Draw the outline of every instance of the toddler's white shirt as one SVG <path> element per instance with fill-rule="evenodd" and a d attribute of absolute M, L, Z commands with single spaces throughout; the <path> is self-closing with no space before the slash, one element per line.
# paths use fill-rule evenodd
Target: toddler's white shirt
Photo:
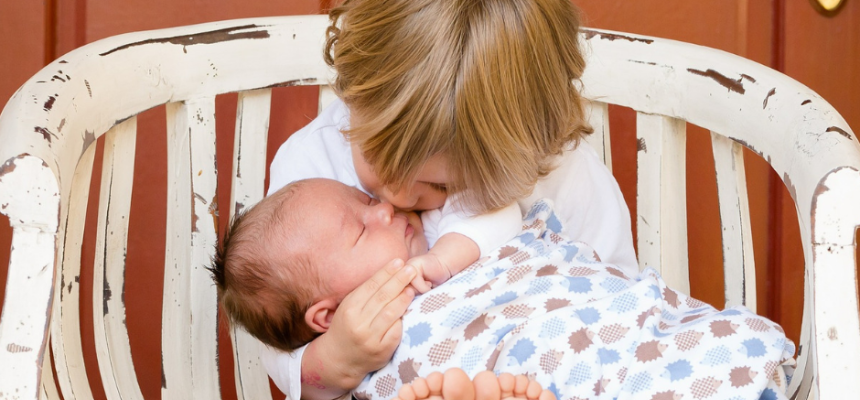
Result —
<path fill-rule="evenodd" d="M 430 246 L 445 233 L 455 232 L 463 234 L 476 242 L 484 255 L 515 236 L 521 229 L 521 213 L 525 213 L 536 199 L 551 198 L 556 206 L 556 213 L 562 221 L 567 235 L 573 240 L 591 244 L 603 261 L 617 266 L 633 277 L 639 271 L 633 246 L 629 212 L 614 178 L 589 145 L 582 141 L 575 149 L 565 152 L 560 158 L 556 169 L 537 184 L 531 196 L 495 213 L 471 217 L 457 211 L 452 201 L 448 201 L 442 209 L 422 212 L 422 220 Z M 356 187 L 367 193 L 358 178 L 353 162 L 351 147 L 340 130 L 349 126 L 349 111 L 342 101 L 336 100 L 309 124 L 292 135 L 279 149 L 270 167 L 270 183 L 267 196 L 293 181 L 311 178 L 328 178 Z M 301 361 L 306 345 L 290 354 L 263 345 L 261 359 L 268 373 L 280 390 L 288 395 L 288 399 L 299 400 L 301 392 Z"/>

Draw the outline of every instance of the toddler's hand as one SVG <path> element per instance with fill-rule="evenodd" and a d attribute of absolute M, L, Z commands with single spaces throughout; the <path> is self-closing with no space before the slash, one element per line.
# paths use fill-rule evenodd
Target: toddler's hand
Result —
<path fill-rule="evenodd" d="M 416 292 L 408 285 L 418 274 L 414 268 L 404 268 L 402 260 L 394 260 L 344 298 L 334 315 L 328 331 L 316 340 L 323 341 L 318 348 L 325 350 L 332 366 L 338 365 L 342 367 L 340 374 L 346 387 L 353 385 L 357 386 L 366 374 L 381 368 L 389 361 L 400 342 L 402 334 L 402 325 L 401 318 L 414 297 Z"/>
<path fill-rule="evenodd" d="M 448 267 L 433 253 L 429 253 L 422 255 L 411 258 L 407 261 L 407 265 L 413 265 L 420 273 L 412 282 L 412 286 L 419 292 L 423 294 L 430 290 L 432 286 L 437 286 L 450 279 L 452 275 Z"/>

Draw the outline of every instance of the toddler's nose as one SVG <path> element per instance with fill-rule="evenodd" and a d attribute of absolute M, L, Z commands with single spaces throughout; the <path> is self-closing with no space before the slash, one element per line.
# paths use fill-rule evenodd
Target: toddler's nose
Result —
<path fill-rule="evenodd" d="M 398 209 L 403 210 L 411 211 L 416 205 L 418 196 L 414 195 L 413 190 L 406 189 L 402 189 L 396 193 L 392 193 L 387 187 L 385 190 L 387 193 L 386 200 Z"/>

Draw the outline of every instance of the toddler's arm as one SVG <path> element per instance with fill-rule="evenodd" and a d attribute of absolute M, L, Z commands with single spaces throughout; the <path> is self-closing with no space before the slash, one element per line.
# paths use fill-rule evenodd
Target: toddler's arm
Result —
<path fill-rule="evenodd" d="M 310 343 L 299 356 L 286 353 L 278 353 L 275 360 L 271 355 L 272 350 L 263 353 L 263 360 L 267 370 L 281 390 L 289 394 L 289 398 L 316 399 L 320 400 L 338 398 L 355 388 L 367 374 L 382 367 L 389 361 L 400 341 L 402 334 L 401 318 L 416 293 L 408 285 L 418 274 L 414 268 L 403 268 L 403 260 L 393 260 L 371 278 L 345 297 L 334 314 L 329 329 Z M 294 375 L 297 357 L 301 357 L 301 371 L 299 379 Z M 290 370 L 284 374 L 283 366 Z M 295 392 L 300 384 L 300 393 Z"/>

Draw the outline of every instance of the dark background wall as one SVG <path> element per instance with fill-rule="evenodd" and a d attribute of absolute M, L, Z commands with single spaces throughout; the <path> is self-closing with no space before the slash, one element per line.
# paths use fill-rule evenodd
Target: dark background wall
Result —
<path fill-rule="evenodd" d="M 820 16 L 809 2 L 800 0 L 725 0 L 720 2 L 593 0 L 575 0 L 584 12 L 587 26 L 676 39 L 725 50 L 775 68 L 811 87 L 836 107 L 856 133 L 860 127 L 860 21 L 860 2 L 850 0 L 836 17 Z M 79 46 L 119 33 L 238 18 L 274 15 L 317 13 L 329 6 L 328 0 L 127 0 L 120 3 L 107 0 L 0 1 L 0 104 L 4 103 L 22 83 L 53 59 Z M 158 108 L 140 115 L 135 182 L 130 223 L 126 296 L 130 342 L 144 397 L 160 397 L 160 342 L 161 288 L 163 276 L 166 183 L 164 109 Z M 747 154 L 747 172 L 757 267 L 759 312 L 783 324 L 791 338 L 799 338 L 803 272 L 803 258 L 793 204 L 779 178 L 755 155 Z M 692 125 L 688 129 L 688 195 L 689 247 L 693 295 L 718 306 L 723 305 L 719 217 L 709 136 L 706 131 Z M 310 88 L 280 88 L 274 92 L 268 158 L 289 135 L 316 115 L 316 93 Z M 612 107 L 613 168 L 632 213 L 635 209 L 635 115 L 631 110 Z M 91 356 L 87 362 L 88 377 L 94 388 L 101 387 L 93 346 L 91 293 L 96 201 L 92 201 L 87 214 L 88 227 L 84 239 L 81 307 L 83 348 Z M 228 204 L 230 161 L 236 97 L 228 95 L 217 98 L 219 169 L 222 173 L 220 204 Z M 227 399 L 234 398 L 231 353 L 225 330 L 221 332 L 222 391 Z M 0 214 L 0 300 L 4 292 L 11 236 L 8 220 Z M 98 153 L 90 198 L 96 199 L 101 156 Z M 94 389 L 97 398 L 105 397 L 99 389 Z"/>

